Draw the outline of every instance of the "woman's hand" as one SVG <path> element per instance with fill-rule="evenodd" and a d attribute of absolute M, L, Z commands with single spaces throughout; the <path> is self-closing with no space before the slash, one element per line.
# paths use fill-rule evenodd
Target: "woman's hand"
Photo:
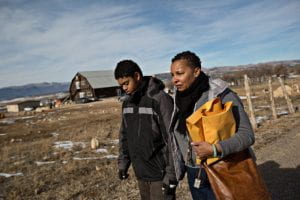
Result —
<path fill-rule="evenodd" d="M 196 153 L 197 157 L 201 158 L 199 159 L 204 159 L 212 156 L 213 154 L 213 150 L 212 145 L 206 142 L 202 141 L 203 142 L 192 142 L 191 144 L 195 153 Z"/>

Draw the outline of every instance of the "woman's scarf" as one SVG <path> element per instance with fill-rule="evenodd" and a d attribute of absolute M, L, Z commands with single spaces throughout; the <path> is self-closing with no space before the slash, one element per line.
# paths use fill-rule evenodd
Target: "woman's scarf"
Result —
<path fill-rule="evenodd" d="M 186 125 L 185 121 L 187 117 L 191 115 L 193 113 L 195 104 L 202 94 L 209 89 L 209 77 L 203 72 L 200 73 L 200 74 L 194 81 L 189 88 L 184 91 L 180 92 L 181 91 L 177 91 L 175 98 L 176 105 L 178 109 L 179 129 L 180 133 L 185 134 L 186 132 Z"/>

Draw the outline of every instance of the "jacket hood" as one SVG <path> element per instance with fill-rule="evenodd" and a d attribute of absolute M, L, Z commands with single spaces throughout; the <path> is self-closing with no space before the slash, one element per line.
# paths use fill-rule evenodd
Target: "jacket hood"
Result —
<path fill-rule="evenodd" d="M 208 96 L 209 94 L 209 100 L 210 100 L 216 97 L 223 92 L 228 88 L 228 83 L 220 79 L 214 79 L 209 81 L 210 88 L 209 92 Z"/>
<path fill-rule="evenodd" d="M 147 91 L 148 95 L 153 96 L 153 95 L 158 93 L 159 91 L 164 89 L 165 87 L 164 83 L 159 79 L 158 79 L 154 77 L 146 76 L 145 75 L 144 80 L 148 82 L 148 89 Z"/>
<path fill-rule="evenodd" d="M 126 95 L 129 96 L 125 99 L 131 102 L 135 102 L 136 103 L 140 101 L 141 97 L 145 94 L 149 96 L 152 96 L 158 93 L 162 90 L 163 90 L 165 86 L 164 85 L 162 81 L 154 77 L 148 76 L 144 76 L 140 86 L 139 87 L 132 95 Z"/>

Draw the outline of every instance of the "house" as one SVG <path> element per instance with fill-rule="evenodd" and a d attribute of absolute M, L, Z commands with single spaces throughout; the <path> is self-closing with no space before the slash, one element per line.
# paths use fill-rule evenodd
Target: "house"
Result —
<path fill-rule="evenodd" d="M 102 71 L 85 71 L 76 73 L 76 74 L 72 80 L 70 86 L 69 90 L 70 94 L 70 98 L 72 101 L 91 100 L 96 100 L 100 98 L 105 97 L 117 96 L 120 92 L 119 86 L 117 82 L 114 77 L 114 74 L 112 70 L 104 70 Z"/>
<path fill-rule="evenodd" d="M 40 101 L 36 100 L 27 100 L 25 101 L 21 101 L 10 103 L 6 105 L 7 109 L 7 112 L 18 112 L 23 111 L 27 109 L 28 110 L 32 110 L 38 107 L 39 107 Z"/>

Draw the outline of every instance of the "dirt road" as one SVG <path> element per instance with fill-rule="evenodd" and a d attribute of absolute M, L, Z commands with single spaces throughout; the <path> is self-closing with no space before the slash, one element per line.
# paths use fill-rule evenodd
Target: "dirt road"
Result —
<path fill-rule="evenodd" d="M 282 117 L 275 121 L 271 121 L 260 128 L 259 132 L 257 132 L 257 144 L 253 147 L 256 149 L 257 163 L 262 174 L 274 200 L 293 200 L 300 199 L 300 122 L 300 113 L 295 113 L 297 114 Z"/>

